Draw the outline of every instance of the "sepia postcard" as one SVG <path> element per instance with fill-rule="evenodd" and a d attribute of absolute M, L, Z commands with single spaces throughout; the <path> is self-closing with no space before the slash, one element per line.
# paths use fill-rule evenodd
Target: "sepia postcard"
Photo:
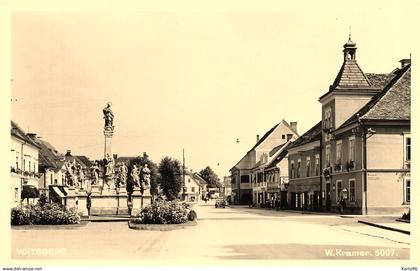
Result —
<path fill-rule="evenodd" d="M 6 187 L 2 191 L 2 270 L 36 270 L 74 266 L 89 268 L 136 266 L 142 268 L 177 266 L 270 267 L 301 267 L 305 270 L 321 266 L 368 268 L 383 266 L 393 270 L 418 270 L 418 245 L 415 219 L 419 207 L 415 165 L 416 147 L 416 103 L 411 81 L 412 61 L 416 62 L 416 22 L 419 5 L 414 3 L 306 1 L 300 3 L 246 1 L 157 3 L 133 2 L 38 2 L 2 3 L 2 66 L 3 138 L 2 179 Z"/>

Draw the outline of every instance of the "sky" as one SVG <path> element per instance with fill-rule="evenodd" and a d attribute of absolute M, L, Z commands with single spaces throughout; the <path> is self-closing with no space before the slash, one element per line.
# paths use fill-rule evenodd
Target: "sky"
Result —
<path fill-rule="evenodd" d="M 342 47 L 348 38 L 350 25 L 352 38 L 357 44 L 357 61 L 364 72 L 387 73 L 400 65 L 398 61 L 409 56 L 413 49 L 413 32 L 401 30 L 414 23 L 404 8 L 392 11 L 379 8 L 375 10 L 315 13 L 309 10 L 290 12 L 34 12 L 14 12 L 11 19 L 11 116 L 25 131 L 36 133 L 64 153 L 70 149 L 74 155 L 85 155 L 93 159 L 102 159 L 104 142 L 102 110 L 107 102 L 112 102 L 115 126 L 112 151 L 120 156 L 135 156 L 147 152 L 152 160 L 158 163 L 166 155 L 182 160 L 182 150 L 185 150 L 186 166 L 196 171 L 210 165 L 220 177 L 229 175 L 229 170 L 255 143 L 257 134 L 261 135 L 282 120 L 298 122 L 298 133 L 302 134 L 320 120 L 321 114 L 318 98 L 329 89 L 343 61 Z"/>

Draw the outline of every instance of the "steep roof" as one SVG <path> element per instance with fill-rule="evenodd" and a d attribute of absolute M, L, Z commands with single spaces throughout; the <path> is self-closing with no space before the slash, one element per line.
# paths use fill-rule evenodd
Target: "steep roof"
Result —
<path fill-rule="evenodd" d="M 411 94 L 411 63 L 404 67 L 404 68 L 395 70 L 387 84 L 382 91 L 373 97 L 368 103 L 341 125 L 338 129 L 358 121 L 358 117 L 363 120 L 384 120 L 388 121 L 399 120 L 410 120 Z"/>
<path fill-rule="evenodd" d="M 245 159 L 247 159 L 247 155 L 261 144 L 272 134 L 279 125 L 283 124 L 287 127 L 296 135 L 298 135 L 296 131 L 294 131 L 290 125 L 284 119 L 279 123 L 277 124 L 265 133 L 250 150 L 229 170 L 231 171 L 242 161 Z M 257 165 L 255 166 L 258 166 L 258 162 Z"/>
<path fill-rule="evenodd" d="M 78 155 L 74 156 L 76 157 L 81 161 L 88 167 L 90 168 L 92 166 L 92 162 L 89 159 L 89 158 L 83 155 Z"/>
<path fill-rule="evenodd" d="M 346 60 L 343 64 L 332 85 L 332 89 L 343 88 L 364 88 L 372 86 L 368 79 L 359 66 L 355 60 Z"/>
<path fill-rule="evenodd" d="M 278 152 L 274 157 L 268 164 L 266 167 L 267 168 L 271 168 L 276 166 L 283 158 L 287 156 L 289 147 L 290 146 L 294 143 L 290 141 L 286 142 L 286 143 L 279 146 L 277 146 L 281 148 L 277 148 L 276 146 Z"/>
<path fill-rule="evenodd" d="M 67 155 L 63 156 L 65 157 L 65 161 L 68 161 L 73 162 L 74 160 L 83 167 L 85 168 L 89 168 L 88 167 L 78 156 Z"/>
<path fill-rule="evenodd" d="M 42 169 L 42 167 L 47 168 L 59 168 L 59 162 L 64 160 L 64 157 L 48 142 L 47 141 L 38 138 L 34 139 L 40 147 L 39 154 L 39 165 Z"/>
<path fill-rule="evenodd" d="M 297 139 L 289 146 L 289 149 L 302 145 L 321 139 L 322 125 L 322 121 L 321 121 L 311 128 Z"/>
<path fill-rule="evenodd" d="M 272 133 L 280 124 L 279 122 L 278 124 L 277 124 L 265 133 L 257 142 L 249 151 L 251 151 L 257 147 Z"/>
<path fill-rule="evenodd" d="M 373 87 L 383 89 L 388 81 L 393 77 L 392 73 L 386 74 L 368 73 L 365 74 L 372 86 Z"/>
<path fill-rule="evenodd" d="M 11 124 L 11 136 L 13 136 L 22 140 L 35 147 L 39 149 L 40 147 L 37 143 L 28 136 L 12 119 Z"/>
<path fill-rule="evenodd" d="M 202 176 L 197 173 L 194 173 L 193 176 L 199 181 L 201 185 L 207 185 L 207 183 L 203 178 Z"/>

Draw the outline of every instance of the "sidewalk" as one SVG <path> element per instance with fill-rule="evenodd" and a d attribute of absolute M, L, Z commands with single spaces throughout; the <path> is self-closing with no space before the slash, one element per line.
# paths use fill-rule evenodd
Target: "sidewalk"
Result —
<path fill-rule="evenodd" d="M 87 217 L 87 216 L 81 218 L 82 221 L 97 222 L 124 222 L 128 221 L 130 217 L 128 216 L 121 215 L 119 216 L 91 216 Z"/>
<path fill-rule="evenodd" d="M 336 213 L 328 212 L 304 211 L 300 210 L 280 209 L 271 209 L 256 207 L 250 207 L 247 205 L 230 205 L 226 207 L 229 207 L 233 209 L 241 209 L 246 212 L 251 212 L 255 213 L 255 212 L 268 214 L 272 214 L 274 215 L 284 213 L 294 214 L 305 215 L 311 215 L 320 217 L 324 216 L 329 217 L 340 217 L 340 214 Z"/>
<path fill-rule="evenodd" d="M 366 217 L 361 217 L 358 221 L 358 223 L 360 223 L 371 226 L 384 229 L 387 230 L 398 232 L 405 234 L 410 235 L 410 223 L 403 222 L 397 221 L 395 220 L 399 217 L 391 216 L 368 216 Z"/>

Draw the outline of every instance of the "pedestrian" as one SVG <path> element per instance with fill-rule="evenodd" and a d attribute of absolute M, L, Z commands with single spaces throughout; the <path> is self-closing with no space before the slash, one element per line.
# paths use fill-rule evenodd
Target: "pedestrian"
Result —
<path fill-rule="evenodd" d="M 90 192 L 87 196 L 86 201 L 86 207 L 88 212 L 88 216 L 90 216 L 91 203 L 92 197 L 91 199 L 91 194 Z"/>

